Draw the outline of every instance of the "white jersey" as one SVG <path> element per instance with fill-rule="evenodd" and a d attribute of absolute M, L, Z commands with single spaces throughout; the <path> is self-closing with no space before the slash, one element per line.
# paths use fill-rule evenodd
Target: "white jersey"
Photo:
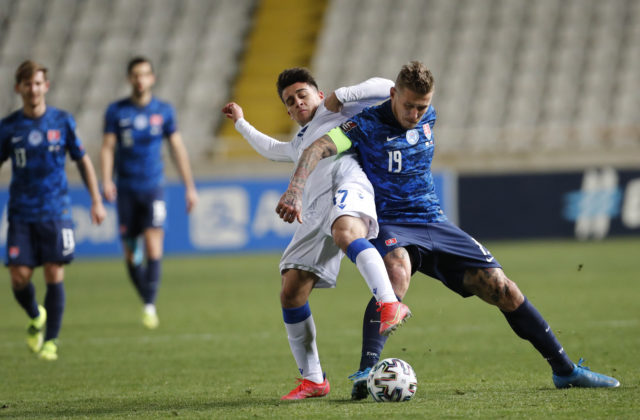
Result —
<path fill-rule="evenodd" d="M 340 261 L 343 255 L 331 237 L 331 226 L 337 217 L 344 215 L 351 215 L 365 219 L 369 226 L 369 239 L 377 236 L 378 228 L 373 197 L 373 188 L 353 155 L 343 154 L 332 158 L 322 159 L 307 180 L 302 199 L 302 224 L 298 226 L 293 238 L 283 255 L 280 265 L 281 270 L 294 268 L 312 272 L 318 275 L 320 279 L 315 287 L 334 287 L 339 269 Z M 343 105 L 341 113 L 334 113 L 326 109 L 323 102 L 319 105 L 313 118 L 308 124 L 301 128 L 290 142 L 281 142 L 263 134 L 254 128 L 245 119 L 239 119 L 234 126 L 248 141 L 256 151 L 265 157 L 277 161 L 285 161 L 297 163 L 303 151 L 319 138 L 368 106 L 371 106 L 387 98 L 394 82 L 379 78 L 372 78 L 358 85 L 341 88 L 334 92 Z"/>

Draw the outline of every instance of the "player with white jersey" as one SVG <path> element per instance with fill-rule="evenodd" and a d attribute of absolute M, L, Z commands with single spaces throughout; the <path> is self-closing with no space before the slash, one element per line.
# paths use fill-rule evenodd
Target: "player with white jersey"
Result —
<path fill-rule="evenodd" d="M 282 399 L 300 399 L 325 396 L 329 391 L 329 383 L 323 374 L 317 351 L 315 327 L 308 300 L 311 290 L 316 287 L 335 287 L 341 259 L 345 253 L 355 263 L 370 289 L 379 307 L 380 321 L 379 334 L 388 335 L 410 315 L 408 308 L 397 300 L 381 257 L 368 240 L 376 237 L 378 230 L 372 186 L 352 154 L 344 155 L 323 161 L 309 181 L 305 194 L 305 207 L 297 217 L 286 220 L 289 224 L 296 220 L 300 223 L 280 262 L 282 280 L 281 303 L 290 346 L 302 377 L 299 385 Z M 339 89 L 325 99 L 309 71 L 300 67 L 282 71 L 278 79 L 278 92 L 290 116 L 302 127 L 290 142 L 281 142 L 258 131 L 247 122 L 239 105 L 230 102 L 223 109 L 223 113 L 235 122 L 235 127 L 262 156 L 275 161 L 297 162 L 304 149 L 321 134 L 365 108 L 387 98 L 392 81 L 374 78 L 355 86 Z"/>

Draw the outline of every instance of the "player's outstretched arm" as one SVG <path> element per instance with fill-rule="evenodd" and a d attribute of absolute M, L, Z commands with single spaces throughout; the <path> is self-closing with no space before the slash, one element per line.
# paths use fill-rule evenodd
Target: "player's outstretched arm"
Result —
<path fill-rule="evenodd" d="M 324 104 L 327 109 L 332 112 L 337 113 L 341 111 L 345 104 L 359 101 L 374 102 L 381 101 L 388 98 L 390 93 L 390 89 L 394 86 L 394 82 L 390 80 L 377 77 L 374 77 L 353 86 L 342 87 L 333 92 L 325 98 Z"/>
<path fill-rule="evenodd" d="M 185 193 L 186 209 L 187 213 L 190 213 L 197 203 L 198 197 L 193 178 L 188 156 L 183 140 L 179 132 L 174 132 L 169 137 L 169 143 L 171 147 L 172 154 L 174 157 L 176 165 L 185 186 L 186 191 Z"/>
<path fill-rule="evenodd" d="M 230 102 L 223 107 L 222 111 L 225 116 L 233 121 L 235 129 L 244 137 L 254 150 L 264 157 L 273 161 L 288 162 L 293 162 L 297 156 L 296 152 L 290 143 L 277 140 L 261 132 L 252 126 L 249 122 L 245 120 L 242 108 L 234 102 Z"/>
<path fill-rule="evenodd" d="M 302 205 L 302 194 L 307 180 L 321 159 L 332 156 L 337 155 L 337 147 L 328 135 L 325 135 L 316 140 L 307 148 L 303 152 L 299 160 L 287 190 L 282 196 L 275 210 L 285 222 L 292 223 L 296 220 L 302 224 L 302 217 L 301 213 Z"/>
<path fill-rule="evenodd" d="M 88 155 L 86 153 L 77 163 L 78 169 L 87 189 L 90 194 L 92 203 L 91 208 L 91 219 L 93 224 L 101 224 L 106 217 L 106 211 L 103 204 L 94 167 Z"/>
<path fill-rule="evenodd" d="M 103 141 L 100 153 L 101 170 L 103 186 L 103 192 L 106 200 L 112 202 L 117 198 L 117 189 L 112 179 L 113 171 L 115 147 L 117 139 L 115 133 L 105 133 L 103 136 Z"/>

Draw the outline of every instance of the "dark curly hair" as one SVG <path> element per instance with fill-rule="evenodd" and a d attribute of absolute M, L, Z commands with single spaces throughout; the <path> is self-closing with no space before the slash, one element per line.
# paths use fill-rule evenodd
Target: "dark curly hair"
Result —
<path fill-rule="evenodd" d="M 278 96 L 282 100 L 282 93 L 287 87 L 300 82 L 305 83 L 313 87 L 318 91 L 318 86 L 314 78 L 309 70 L 305 68 L 301 67 L 295 67 L 293 68 L 285 69 L 279 74 L 278 79 L 276 84 L 278 92 Z"/>

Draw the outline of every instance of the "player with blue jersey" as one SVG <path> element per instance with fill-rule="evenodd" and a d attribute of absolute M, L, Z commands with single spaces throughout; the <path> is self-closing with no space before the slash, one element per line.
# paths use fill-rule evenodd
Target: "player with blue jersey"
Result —
<path fill-rule="evenodd" d="M 72 116 L 67 112 L 46 105 L 45 96 L 49 88 L 46 67 L 32 61 L 25 61 L 18 67 L 15 77 L 15 90 L 21 97 L 24 106 L 0 121 L 0 164 L 10 158 L 12 163 L 12 175 L 9 192 L 7 250 L 6 259 L 15 298 L 31 318 L 27 332 L 27 346 L 43 360 L 54 360 L 58 359 L 57 342 L 65 307 L 64 266 L 72 261 L 75 245 L 71 206 L 65 169 L 66 153 L 76 162 L 92 198 L 91 217 L 93 223 L 101 223 L 106 215 L 102 202 L 93 165 L 76 134 L 76 125 Z M 47 289 L 43 306 L 38 305 L 35 295 L 35 288 L 31 280 L 34 268 L 43 265 Z"/>
<path fill-rule="evenodd" d="M 434 92 L 434 82 L 432 74 L 422 63 L 414 61 L 402 68 L 390 93 L 391 98 L 380 105 L 366 109 L 316 141 L 302 154 L 288 190 L 281 199 L 276 210 L 286 218 L 296 217 L 300 214 L 302 194 L 307 178 L 321 158 L 332 156 L 350 149 L 356 151 L 365 172 L 374 186 L 380 233 L 373 242 L 385 260 L 392 281 L 407 285 L 412 272 L 418 271 L 440 280 L 446 286 L 463 297 L 474 295 L 499 308 L 516 334 L 531 343 L 550 364 L 554 383 L 557 388 L 576 387 L 617 387 L 620 383 L 616 379 L 590 371 L 580 363 L 574 364 L 566 354 L 545 320 L 519 289 L 517 285 L 506 276 L 500 265 L 487 249 L 448 220 L 440 208 L 434 189 L 431 167 L 435 142 L 433 132 L 436 116 L 431 100 Z M 369 337 L 370 341 L 364 341 L 363 356 L 359 371 L 351 377 L 354 381 L 352 397 L 357 399 L 366 398 L 366 374 L 373 361 L 364 357 L 367 351 L 379 352 L 384 344 L 384 337 Z"/>
<path fill-rule="evenodd" d="M 150 61 L 143 57 L 135 57 L 128 63 L 127 72 L 132 91 L 130 96 L 110 104 L 106 111 L 101 159 L 104 196 L 110 202 L 117 201 L 120 233 L 129 277 L 144 304 L 142 318 L 143 326 L 153 330 L 160 325 L 155 304 L 161 276 L 161 260 L 163 252 L 164 226 L 166 211 L 163 188 L 164 174 L 162 151 L 163 140 L 167 138 L 178 169 L 186 188 L 186 209 L 189 214 L 197 201 L 197 194 L 186 150 L 181 136 L 177 128 L 175 113 L 171 105 L 154 97 L 151 90 L 155 82 L 155 75 Z M 139 243 L 139 237 L 143 238 L 147 267 L 143 266 L 143 253 Z M 116 184 L 112 181 L 115 172 Z"/>
<path fill-rule="evenodd" d="M 398 301 L 389 280 L 382 258 L 368 240 L 377 235 L 378 227 L 373 196 L 373 188 L 353 156 L 347 153 L 338 159 L 326 160 L 309 180 L 308 188 L 305 194 L 305 217 L 298 226 L 280 261 L 282 312 L 290 347 L 302 376 L 297 387 L 284 396 L 283 401 L 325 396 L 330 390 L 329 382 L 323 374 L 316 344 L 316 329 L 308 301 L 312 288 L 335 287 L 342 257 L 345 253 L 356 265 L 373 294 L 373 312 L 380 311 L 376 332 L 386 336 L 399 326 L 410 314 L 408 307 Z M 379 78 L 373 78 L 354 86 L 340 88 L 325 98 L 310 72 L 303 68 L 290 68 L 280 73 L 277 83 L 278 94 L 291 118 L 302 127 L 290 142 L 278 141 L 258 131 L 244 119 L 242 108 L 236 102 L 225 105 L 222 112 L 235 122 L 235 127 L 261 155 L 276 161 L 296 162 L 305 148 L 320 135 L 366 107 L 386 98 L 393 82 Z"/>

